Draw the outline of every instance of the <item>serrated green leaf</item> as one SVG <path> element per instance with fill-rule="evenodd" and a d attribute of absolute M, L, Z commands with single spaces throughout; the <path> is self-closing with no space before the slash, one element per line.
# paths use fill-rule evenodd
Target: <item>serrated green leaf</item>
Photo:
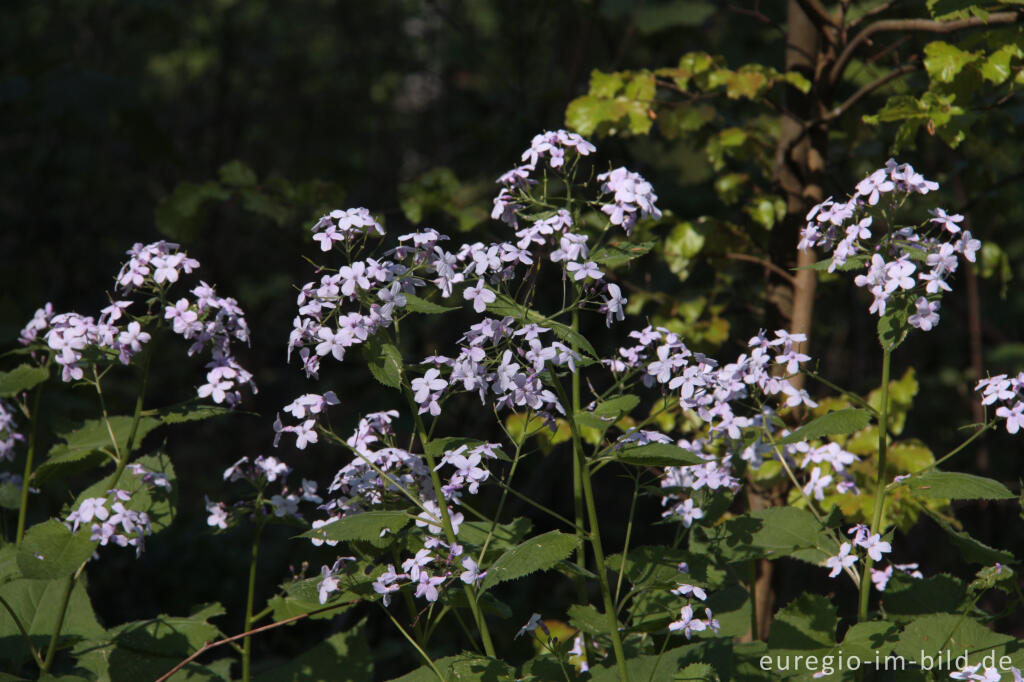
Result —
<path fill-rule="evenodd" d="M 590 254 L 590 260 L 609 269 L 614 269 L 646 254 L 657 244 L 651 240 L 646 242 L 619 244 L 610 244 L 597 249 Z"/>
<path fill-rule="evenodd" d="M 960 611 L 966 594 L 962 581 L 950 575 L 938 574 L 922 579 L 912 578 L 898 582 L 892 580 L 883 594 L 882 602 L 887 616 L 898 620 L 902 617 L 917 616 L 929 613 L 951 613 Z"/>
<path fill-rule="evenodd" d="M 91 557 L 98 543 L 89 539 L 90 535 L 87 529 L 80 528 L 78 533 L 73 533 L 58 520 L 52 519 L 45 522 L 37 524 L 28 529 L 19 548 L 17 561 L 20 572 L 25 578 L 37 580 L 50 580 L 70 576 L 86 561 Z"/>
<path fill-rule="evenodd" d="M 234 410 L 223 406 L 191 402 L 184 403 L 158 410 L 155 417 L 165 424 L 175 424 L 203 420 L 228 414 L 236 414 Z"/>
<path fill-rule="evenodd" d="M 573 416 L 576 423 L 580 426 L 596 430 L 600 432 L 605 430 L 615 422 L 614 418 L 609 417 L 603 418 L 596 413 L 584 411 L 575 412 Z"/>
<path fill-rule="evenodd" d="M 932 79 L 944 83 L 950 83 L 966 64 L 976 61 L 980 56 L 975 53 L 967 52 L 943 41 L 934 41 L 925 46 L 924 51 L 925 55 L 924 64 L 927 71 Z"/>
<path fill-rule="evenodd" d="M 553 531 L 529 539 L 503 554 L 488 568 L 481 589 L 486 590 L 502 582 L 519 578 L 535 572 L 550 569 L 576 549 L 579 541 L 578 536 Z"/>
<path fill-rule="evenodd" d="M 871 415 L 868 410 L 860 408 L 845 408 L 824 415 L 815 419 L 783 438 L 774 442 L 778 445 L 784 445 L 819 439 L 828 435 L 838 435 L 852 433 L 870 424 Z"/>
<path fill-rule="evenodd" d="M 711 682 L 716 682 L 720 679 L 711 665 L 704 663 L 693 663 L 676 673 L 672 679 L 676 681 Z"/>
<path fill-rule="evenodd" d="M 37 367 L 24 363 L 9 372 L 0 372 L 0 398 L 10 398 L 30 389 L 47 380 L 49 376 L 49 370 L 44 367 Z"/>
<path fill-rule="evenodd" d="M 405 294 L 406 302 L 405 309 L 412 312 L 427 314 L 439 314 L 460 309 L 456 306 L 447 306 L 441 305 L 412 294 Z"/>
<path fill-rule="evenodd" d="M 910 490 L 914 495 L 924 498 L 953 499 L 961 500 L 972 499 L 1012 499 L 1017 497 L 1002 484 L 992 479 L 959 472 L 929 471 L 904 480 L 901 484 Z"/>
<path fill-rule="evenodd" d="M 62 438 L 67 442 L 54 445 L 48 453 L 48 459 L 64 460 L 103 449 L 113 450 L 113 442 L 110 435 L 112 430 L 117 442 L 118 449 L 123 453 L 126 448 L 133 421 L 133 416 L 110 416 L 108 425 L 104 419 L 88 420 L 81 427 L 66 433 L 58 433 L 58 437 Z M 149 432 L 161 425 L 159 420 L 143 416 L 139 420 L 131 450 L 136 450 Z"/>
<path fill-rule="evenodd" d="M 898 638 L 899 628 L 895 623 L 884 621 L 871 621 L 853 624 L 845 635 L 843 641 L 839 643 L 833 651 L 834 656 L 840 652 L 844 655 L 852 656 L 866 662 L 874 660 L 876 655 L 884 657 L 890 654 Z"/>
<path fill-rule="evenodd" d="M 363 354 L 372 375 L 379 383 L 392 388 L 400 389 L 403 363 L 400 353 L 396 347 L 389 343 L 382 343 L 372 338 L 363 345 Z"/>
<path fill-rule="evenodd" d="M 345 517 L 330 523 L 318 529 L 312 529 L 296 537 L 341 541 L 362 540 L 366 541 L 377 540 L 385 530 L 395 534 L 411 521 L 410 515 L 404 511 L 395 511 L 372 511 L 360 513 Z"/>
<path fill-rule="evenodd" d="M 622 449 L 614 453 L 615 460 L 628 464 L 643 466 L 688 466 L 705 462 L 692 452 L 673 444 L 667 443 L 651 443 L 643 446 Z"/>
<path fill-rule="evenodd" d="M 595 635 L 602 635 L 609 632 L 607 616 L 601 613 L 592 605 L 581 605 L 577 604 L 570 607 L 568 610 L 569 621 L 572 626 L 588 634 Z"/>
<path fill-rule="evenodd" d="M 922 655 L 935 657 L 941 653 L 943 660 L 947 651 L 954 660 L 966 651 L 970 656 L 970 660 L 979 659 L 984 655 L 995 652 L 997 656 L 1004 651 L 1007 645 L 1015 642 L 1013 637 L 996 633 L 973 620 L 954 613 L 931 614 L 914 620 L 904 629 L 894 649 L 894 653 L 919 662 Z"/>
<path fill-rule="evenodd" d="M 837 623 L 837 607 L 826 597 L 822 595 L 803 593 L 775 615 L 768 641 L 768 646 L 771 651 L 829 649 L 835 644 L 835 635 Z"/>
<path fill-rule="evenodd" d="M 597 415 L 617 419 L 624 415 L 628 415 L 639 404 L 640 400 L 638 396 L 630 394 L 624 394 L 601 402 L 596 405 L 593 412 Z"/>
<path fill-rule="evenodd" d="M 625 108 L 622 102 L 589 95 L 584 95 L 571 101 L 567 107 L 565 117 L 566 127 L 575 131 L 584 136 L 590 136 L 603 124 L 614 124 L 621 120 L 625 113 Z"/>

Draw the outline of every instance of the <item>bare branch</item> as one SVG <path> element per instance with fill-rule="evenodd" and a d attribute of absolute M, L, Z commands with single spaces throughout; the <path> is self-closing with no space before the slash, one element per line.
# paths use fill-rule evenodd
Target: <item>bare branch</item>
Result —
<path fill-rule="evenodd" d="M 822 23 L 837 30 L 841 28 L 838 22 L 821 4 L 819 0 L 797 0 L 806 14 L 816 18 Z"/>
<path fill-rule="evenodd" d="M 282 626 L 305 618 L 310 616 L 357 603 L 361 600 L 346 602 L 341 602 L 279 621 L 272 623 L 213 642 L 205 643 L 202 647 L 155 681 L 157 682 L 165 682 L 180 670 L 206 652 L 219 646 L 230 643 L 243 638 Z"/>
<path fill-rule="evenodd" d="M 918 64 L 909 64 L 892 70 L 880 77 L 862 87 L 838 106 L 830 111 L 822 117 L 822 121 L 830 121 L 840 117 L 844 114 L 859 100 L 889 82 L 919 68 Z"/>
<path fill-rule="evenodd" d="M 970 28 L 1019 22 L 1024 14 L 1017 11 L 991 13 L 985 20 L 975 17 L 951 21 L 943 21 L 924 19 L 902 19 L 880 20 L 868 25 L 847 44 L 831 69 L 829 75 L 829 82 L 835 84 L 841 76 L 857 49 L 877 33 L 894 32 L 948 33 Z"/>
<path fill-rule="evenodd" d="M 742 253 L 728 252 L 724 254 L 728 259 L 751 262 L 761 265 L 766 270 L 771 271 L 787 281 L 791 286 L 795 285 L 796 281 L 795 277 L 777 265 L 765 259 Z"/>

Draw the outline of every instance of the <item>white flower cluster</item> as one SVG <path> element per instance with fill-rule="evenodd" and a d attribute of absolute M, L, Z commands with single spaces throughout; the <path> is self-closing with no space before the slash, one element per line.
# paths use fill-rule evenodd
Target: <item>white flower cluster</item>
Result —
<path fill-rule="evenodd" d="M 128 508 L 124 504 L 130 502 L 132 495 L 125 490 L 114 489 L 107 491 L 108 497 L 95 497 L 83 499 L 78 508 L 70 512 L 64 523 L 71 531 L 77 533 L 81 524 L 90 524 L 91 535 L 90 540 L 99 542 L 102 547 L 111 542 L 121 547 L 135 546 L 137 555 L 142 553 L 145 536 L 152 533 L 150 519 L 146 513 Z"/>
<path fill-rule="evenodd" d="M 23 435 L 16 431 L 15 413 L 11 406 L 5 401 L 0 400 L 0 461 L 8 460 L 13 462 L 14 456 L 14 449 L 17 442 L 24 439 Z"/>
<path fill-rule="evenodd" d="M 982 392 L 982 404 L 986 406 L 997 404 L 996 416 L 1005 419 L 1005 427 L 1008 433 L 1015 434 L 1024 427 L 1024 371 L 1013 377 L 1007 377 L 1006 373 L 980 380 L 977 384 L 975 390 Z"/>
<path fill-rule="evenodd" d="M 188 350 L 189 357 L 210 347 L 211 361 L 206 365 L 208 382 L 197 389 L 198 396 L 234 406 L 241 401 L 240 387 L 247 384 L 255 392 L 252 375 L 239 364 L 232 354 L 231 346 L 234 341 L 249 342 L 249 332 L 244 313 L 233 298 L 219 297 L 212 286 L 203 282 L 191 290 L 195 300 L 183 298 L 165 308 L 164 319 L 170 321 L 173 332 L 192 342 Z M 140 301 L 117 300 L 101 310 L 98 320 L 74 312 L 55 314 L 50 303 L 36 311 L 33 318 L 21 332 L 19 339 L 23 345 L 33 345 L 43 334 L 47 346 L 62 369 L 62 381 L 69 382 L 83 379 L 87 352 L 94 349 L 104 355 L 115 356 L 122 364 L 128 364 L 152 338 L 128 312 Z M 200 266 L 174 243 L 160 241 L 145 245 L 137 243 L 127 252 L 130 257 L 117 276 L 117 288 L 123 296 L 139 291 L 161 295 L 184 274 L 192 272 Z"/>
<path fill-rule="evenodd" d="M 973 263 L 982 243 L 961 227 L 962 215 L 950 215 L 940 208 L 934 209 L 925 229 L 919 230 L 912 227 L 896 228 L 887 222 L 885 212 L 880 212 L 884 222 L 880 225 L 875 223 L 878 211 L 873 210 L 883 195 L 890 194 L 893 203 L 910 194 L 925 194 L 938 188 L 938 184 L 925 179 L 908 164 L 898 164 L 891 158 L 884 167 L 875 171 L 857 185 L 854 195 L 847 202 L 836 202 L 830 197 L 810 210 L 799 244 L 800 249 L 819 247 L 832 254 L 828 272 L 866 265 L 866 272 L 857 275 L 854 281 L 857 286 L 867 288 L 874 298 L 868 311 L 883 317 L 893 297 L 900 301 L 908 297 L 914 306 L 914 313 L 908 316 L 908 324 L 928 332 L 938 323 L 939 298 L 942 292 L 951 290 L 947 280 L 958 268 L 958 256 Z"/>

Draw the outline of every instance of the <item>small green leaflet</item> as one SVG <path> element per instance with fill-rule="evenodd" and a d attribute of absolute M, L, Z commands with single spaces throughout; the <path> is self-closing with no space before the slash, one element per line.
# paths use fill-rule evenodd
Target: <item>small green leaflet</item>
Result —
<path fill-rule="evenodd" d="M 590 260 L 608 268 L 614 269 L 646 254 L 656 245 L 654 241 L 631 244 L 610 244 L 600 248 L 591 253 Z"/>
<path fill-rule="evenodd" d="M 860 408 L 847 408 L 831 412 L 815 419 L 782 439 L 775 441 L 775 445 L 784 445 L 817 439 L 827 435 L 849 434 L 859 430 L 870 424 L 870 411 Z"/>
<path fill-rule="evenodd" d="M 406 511 L 371 511 L 345 517 L 320 528 L 305 532 L 298 537 L 343 541 L 361 540 L 368 541 L 377 540 L 385 530 L 395 533 L 409 523 L 410 517 Z"/>
<path fill-rule="evenodd" d="M 406 302 L 405 310 L 416 313 L 431 314 L 438 314 L 460 309 L 456 306 L 447 306 L 441 305 L 412 294 L 405 294 Z"/>
<path fill-rule="evenodd" d="M 676 445 L 667 443 L 653 443 L 646 445 L 625 449 L 615 453 L 614 458 L 620 462 L 642 466 L 684 466 L 704 463 L 703 461 L 693 453 Z"/>

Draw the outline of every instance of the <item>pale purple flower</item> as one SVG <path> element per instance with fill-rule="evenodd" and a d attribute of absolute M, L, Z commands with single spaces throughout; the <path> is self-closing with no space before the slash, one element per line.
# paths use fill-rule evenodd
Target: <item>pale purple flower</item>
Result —
<path fill-rule="evenodd" d="M 826 559 L 825 565 L 831 569 L 828 577 L 835 578 L 845 568 L 851 567 L 858 559 L 856 556 L 851 554 L 851 543 L 844 542 L 840 547 L 839 553 Z"/>

